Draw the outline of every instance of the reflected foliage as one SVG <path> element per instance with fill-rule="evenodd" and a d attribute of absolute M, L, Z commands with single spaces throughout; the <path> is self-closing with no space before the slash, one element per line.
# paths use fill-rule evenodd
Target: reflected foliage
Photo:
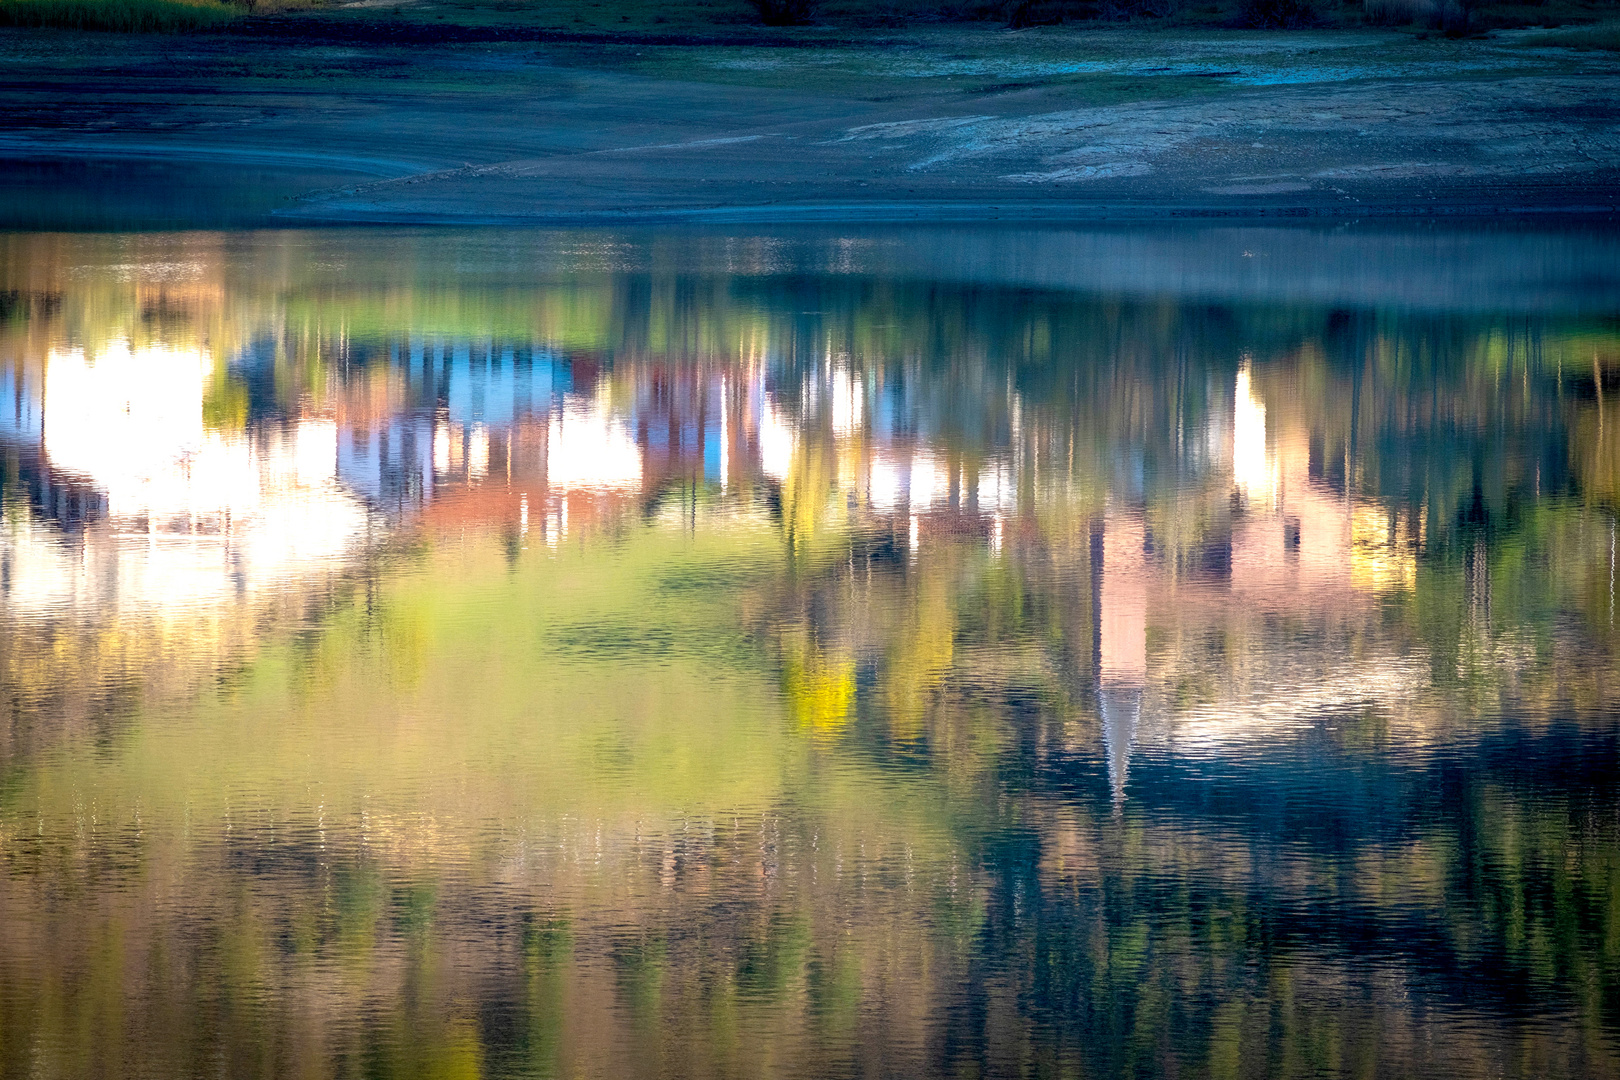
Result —
<path fill-rule="evenodd" d="M 1 425 L 6 612 L 0 642 L 6 728 L 0 758 L 0 1075 L 627 1076 L 1615 1075 L 1620 1069 L 1620 731 L 1614 723 L 1618 315 L 1532 314 L 1207 300 L 828 272 L 771 263 L 745 240 L 732 273 L 616 263 L 613 237 L 560 237 L 557 272 L 461 259 L 429 233 L 359 239 L 338 269 L 277 237 L 8 237 L 0 247 L 0 346 L 12 419 Z M 166 412 L 140 483 L 51 430 L 52 411 L 127 352 L 196 397 L 182 480 L 165 480 Z M 282 522 L 326 522 L 332 543 L 281 558 Z M 211 457 L 245 461 L 229 491 L 202 488 Z"/>

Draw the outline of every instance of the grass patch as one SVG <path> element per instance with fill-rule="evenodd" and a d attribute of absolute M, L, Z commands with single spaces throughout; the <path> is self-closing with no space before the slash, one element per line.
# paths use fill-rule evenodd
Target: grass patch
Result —
<path fill-rule="evenodd" d="M 0 0 L 0 26 L 12 26 L 131 32 L 181 32 L 218 27 L 245 14 L 241 8 L 208 0 Z"/>

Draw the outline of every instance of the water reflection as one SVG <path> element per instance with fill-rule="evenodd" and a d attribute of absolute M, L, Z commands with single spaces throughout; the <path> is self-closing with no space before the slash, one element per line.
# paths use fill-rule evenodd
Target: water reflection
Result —
<path fill-rule="evenodd" d="M 1546 237 L 1495 238 L 1533 253 L 1522 292 L 1498 281 L 1496 309 L 1402 290 L 1412 245 L 1393 242 L 1385 304 L 1145 291 L 1128 262 L 1111 292 L 967 272 L 982 251 L 957 234 L 915 239 L 961 272 L 920 277 L 880 243 L 689 238 L 668 251 L 631 237 L 371 234 L 6 238 L 0 296 L 5 778 L 0 795 L 0 1072 L 448 1075 L 1403 1073 L 1611 1075 L 1620 1068 L 1620 834 L 1616 825 L 1613 383 L 1620 368 L 1620 311 L 1546 302 Z M 1327 266 L 1367 237 L 1313 240 Z M 1218 231 L 1187 248 L 1198 281 Z M 1276 253 L 1298 252 L 1309 234 L 1276 233 Z"/>
<path fill-rule="evenodd" d="M 38 368 L 19 363 L 5 373 L 0 390 L 13 406 L 0 428 L 17 460 L 28 459 L 27 484 L 39 508 L 77 532 L 73 542 L 41 531 L 26 514 L 8 537 L 4 598 L 10 613 L 50 614 L 63 609 L 144 611 L 217 605 L 308 572 L 311 564 L 338 558 L 366 535 L 368 517 L 360 499 L 334 482 L 338 430 L 329 419 L 306 417 L 250 434 L 206 425 L 204 399 L 215 361 L 199 348 L 133 347 L 125 339 L 90 355 L 83 348 L 50 350 Z"/>

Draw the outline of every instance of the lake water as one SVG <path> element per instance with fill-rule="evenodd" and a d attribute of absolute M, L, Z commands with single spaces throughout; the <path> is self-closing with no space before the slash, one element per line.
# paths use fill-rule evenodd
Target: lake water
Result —
<path fill-rule="evenodd" d="M 346 231 L 0 235 L 0 1077 L 1620 1076 L 1620 634 L 1616 625 L 1616 510 L 1620 489 L 1620 233 L 1590 230 L 1186 228 L 671 232 Z"/>

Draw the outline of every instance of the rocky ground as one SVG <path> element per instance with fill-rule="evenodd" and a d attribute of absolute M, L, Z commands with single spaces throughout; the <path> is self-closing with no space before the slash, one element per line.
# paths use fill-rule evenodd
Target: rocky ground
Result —
<path fill-rule="evenodd" d="M 1002 29 L 946 26 L 904 31 L 812 32 L 720 40 L 625 37 L 443 40 L 360 32 L 324 36 L 296 20 L 262 21 L 249 33 L 179 37 L 0 31 L 0 157 L 14 164 L 55 159 L 153 159 L 322 170 L 322 181 L 276 212 L 293 221 L 524 222 L 679 218 L 746 221 L 1142 217 L 1194 215 L 1620 214 L 1620 56 L 1558 48 L 1552 31 L 1522 30 L 1457 41 L 1392 31 L 1141 30 L 1131 27 Z"/>

